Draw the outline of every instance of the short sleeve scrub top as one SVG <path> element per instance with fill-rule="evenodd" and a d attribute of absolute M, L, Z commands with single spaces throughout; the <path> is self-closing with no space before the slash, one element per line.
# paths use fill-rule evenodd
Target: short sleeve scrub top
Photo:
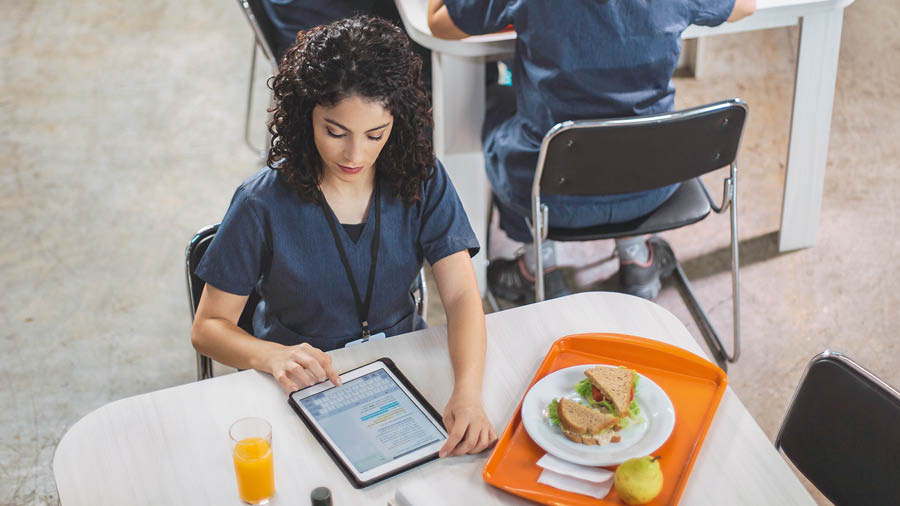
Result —
<path fill-rule="evenodd" d="M 326 216 L 331 210 L 313 202 L 304 202 L 277 170 L 266 167 L 242 183 L 237 189 L 215 237 L 195 273 L 207 283 L 223 291 L 238 295 L 249 295 L 255 288 L 262 297 L 252 316 L 254 335 L 258 338 L 287 345 L 306 343 L 323 350 L 335 349 L 361 337 L 361 326 L 356 300 Z M 379 248 L 368 319 L 371 334 L 382 332 L 388 337 L 425 328 L 425 323 L 417 313 L 410 289 L 425 260 L 432 264 L 449 255 L 465 250 L 474 256 L 480 248 L 457 194 L 442 164 L 436 159 L 432 177 L 422 184 L 422 199 L 409 206 L 393 193 L 386 181 L 377 181 L 380 212 Z M 370 215 L 354 239 L 343 226 L 336 228 L 361 297 L 365 299 L 371 264 L 375 221 Z"/>

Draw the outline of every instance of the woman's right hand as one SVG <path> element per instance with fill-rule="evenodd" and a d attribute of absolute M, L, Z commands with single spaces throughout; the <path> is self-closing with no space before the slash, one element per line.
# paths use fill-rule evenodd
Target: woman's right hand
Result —
<path fill-rule="evenodd" d="M 268 368 L 272 375 L 287 394 L 297 390 L 328 379 L 336 386 L 341 386 L 341 381 L 337 372 L 333 367 L 331 357 L 321 350 L 306 343 L 298 345 L 282 347 L 267 358 Z"/>

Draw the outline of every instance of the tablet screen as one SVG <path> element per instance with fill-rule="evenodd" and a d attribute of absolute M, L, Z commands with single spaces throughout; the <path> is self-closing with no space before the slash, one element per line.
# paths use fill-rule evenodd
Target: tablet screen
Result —
<path fill-rule="evenodd" d="M 294 399 L 329 441 L 344 461 L 351 466 L 361 480 L 380 474 L 378 467 L 389 465 L 387 471 L 414 461 L 426 453 L 435 451 L 446 439 L 446 435 L 382 363 L 377 362 L 342 375 L 343 384 L 339 387 L 324 383 L 293 393 Z"/>

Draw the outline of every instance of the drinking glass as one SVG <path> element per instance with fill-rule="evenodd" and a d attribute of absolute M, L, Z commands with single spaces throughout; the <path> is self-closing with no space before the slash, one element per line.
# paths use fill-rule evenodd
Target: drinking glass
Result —
<path fill-rule="evenodd" d="M 274 478 L 273 459 L 271 442 L 272 438 L 272 431 L 270 423 L 263 418 L 253 417 L 238 419 L 231 426 L 229 433 L 233 446 L 233 458 L 239 497 L 246 503 L 255 505 L 266 504 L 274 494 Z"/>

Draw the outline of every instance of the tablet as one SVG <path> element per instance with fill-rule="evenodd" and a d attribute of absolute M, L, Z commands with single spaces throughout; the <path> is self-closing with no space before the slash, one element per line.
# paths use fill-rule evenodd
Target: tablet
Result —
<path fill-rule="evenodd" d="M 438 414 L 400 372 L 390 359 L 382 358 L 340 375 L 343 383 L 337 388 L 328 380 L 294 392 L 289 397 L 289 403 L 346 476 L 356 488 L 362 488 L 437 458 L 439 449 L 447 439 L 447 433 Z"/>

